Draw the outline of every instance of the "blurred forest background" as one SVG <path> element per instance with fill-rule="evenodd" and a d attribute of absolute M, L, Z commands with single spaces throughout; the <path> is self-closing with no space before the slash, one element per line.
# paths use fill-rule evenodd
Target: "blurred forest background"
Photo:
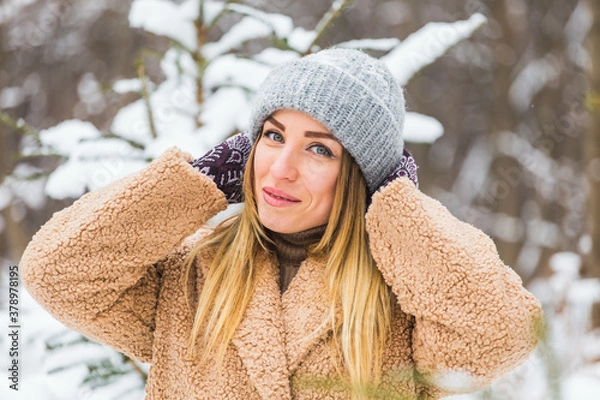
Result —
<path fill-rule="evenodd" d="M 488 19 L 488 24 L 410 81 L 406 88 L 408 109 L 436 117 L 445 127 L 445 135 L 433 144 L 408 144 L 418 162 L 422 190 L 441 200 L 460 218 L 478 226 L 495 239 L 503 259 L 520 273 L 526 282 L 539 275 L 548 275 L 548 257 L 557 252 L 570 251 L 583 255 L 585 276 L 600 276 L 600 221 L 599 193 L 600 173 L 599 87 L 600 83 L 600 34 L 597 22 L 594 30 L 586 29 L 585 20 L 575 14 L 584 12 L 583 3 L 600 14 L 598 1 L 546 0 L 527 2 L 521 0 L 420 2 L 416 1 L 354 1 L 319 42 L 322 47 L 351 39 L 385 37 L 403 38 L 430 21 L 456 21 L 481 11 Z M 0 15 L 0 88 L 22 88 L 16 97 L 4 90 L 0 109 L 16 120 L 22 118 L 26 124 L 41 131 L 71 117 L 88 121 L 105 131 L 118 107 L 135 98 L 104 90 L 117 79 L 137 76 L 136 63 L 143 51 L 167 49 L 167 40 L 130 28 L 126 19 L 131 1 L 103 0 L 90 4 L 75 0 L 26 1 Z M 49 200 L 39 205 L 16 201 L 2 209 L 0 255 L 15 264 L 31 236 L 52 213 L 70 202 Z M 313 27 L 330 6 L 329 2 L 284 0 L 270 1 L 251 0 L 246 3 L 259 9 L 291 15 L 298 26 Z M 10 173 L 18 163 L 48 162 L 52 160 L 29 160 L 18 155 L 22 132 L 0 123 L 0 177 Z M 157 58 L 147 57 L 147 71 L 153 81 L 161 81 Z"/>
<path fill-rule="evenodd" d="M 433 143 L 407 143 L 419 165 L 420 189 L 444 203 L 457 217 L 480 228 L 493 238 L 504 261 L 518 272 L 526 284 L 555 275 L 551 260 L 554 255 L 567 253 L 576 256 L 580 279 L 600 280 L 600 2 L 596 0 L 451 0 L 437 1 L 397 0 L 354 0 L 319 41 L 320 48 L 351 39 L 395 37 L 401 40 L 430 21 L 458 21 L 481 12 L 489 21 L 472 36 L 409 81 L 406 87 L 407 109 L 432 116 L 442 123 L 445 135 Z M 127 18 L 132 0 L 98 0 L 90 3 L 79 0 L 4 0 L 0 2 L 0 158 L 0 182 L 21 165 L 57 165 L 58 158 L 20 155 L 20 143 L 30 128 L 41 131 L 69 118 L 90 121 L 101 131 L 108 131 L 113 116 L 123 105 L 139 98 L 137 94 L 120 95 L 109 89 L 114 80 L 138 77 L 140 58 L 144 59 L 144 71 L 153 83 L 161 82 L 160 56 L 169 46 L 168 40 L 130 28 Z M 16 265 L 29 239 L 52 214 L 75 199 L 28 201 L 15 196 L 0 202 L 0 266 Z M 311 30 L 332 4 L 319 0 L 251 0 L 242 2 L 257 9 L 290 15 L 296 24 Z M 600 306 L 588 309 L 589 331 L 600 326 Z M 217 28 L 225 32 L 234 21 L 224 17 Z"/>

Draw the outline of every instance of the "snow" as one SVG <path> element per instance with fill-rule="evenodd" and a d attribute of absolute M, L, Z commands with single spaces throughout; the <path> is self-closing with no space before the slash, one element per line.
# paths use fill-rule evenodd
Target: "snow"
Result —
<path fill-rule="evenodd" d="M 296 27 L 290 34 L 287 39 L 288 41 L 288 45 L 299 53 L 303 53 L 307 51 L 313 42 L 317 35 L 315 31 L 306 30 L 301 27 Z"/>
<path fill-rule="evenodd" d="M 577 374 L 566 379 L 564 383 L 563 395 L 565 399 L 597 399 L 600 393 L 600 372 L 597 367 L 596 369 L 589 372 L 585 371 L 579 374 Z"/>
<path fill-rule="evenodd" d="M 432 380 L 436 386 L 450 392 L 456 393 L 473 391 L 482 386 L 477 377 L 468 371 L 460 370 L 451 370 L 443 372 L 437 372 L 432 375 Z"/>
<path fill-rule="evenodd" d="M 245 17 L 226 32 L 218 42 L 207 43 L 203 48 L 202 51 L 205 57 L 209 60 L 237 48 L 244 43 L 250 40 L 268 36 L 272 31 L 270 27 L 263 22 L 252 17 Z"/>
<path fill-rule="evenodd" d="M 287 38 L 293 30 L 293 20 L 288 16 L 275 13 L 267 13 L 248 6 L 233 3 L 226 6 L 231 10 L 243 15 L 247 15 L 259 21 L 261 21 L 268 26 L 278 38 Z"/>
<path fill-rule="evenodd" d="M 316 32 L 294 27 L 291 18 L 284 15 L 264 12 L 238 4 L 227 4 L 228 10 L 245 16 L 217 41 L 204 47 L 204 55 L 209 61 L 203 76 L 204 103 L 200 107 L 196 101 L 196 87 L 197 65 L 189 53 L 175 47 L 166 52 L 160 64 L 166 80 L 157 86 L 147 82 L 154 132 L 151 127 L 146 101 L 142 98 L 120 109 L 113 120 L 110 131 L 114 135 L 144 147 L 142 154 L 97 154 L 98 147 L 83 148 L 84 142 L 101 137 L 100 133 L 93 125 L 79 121 L 67 121 L 42 133 L 43 152 L 55 152 L 69 159 L 51 174 L 45 191 L 54 198 L 78 197 L 86 191 L 103 186 L 146 165 L 146 160 L 156 158 L 169 147 L 176 146 L 196 155 L 200 155 L 233 133 L 248 128 L 252 96 L 273 66 L 299 56 L 296 52 L 267 48 L 253 58 L 241 58 L 229 52 L 246 41 L 272 34 L 288 41 L 296 49 L 308 48 Z M 193 28 L 193 18 L 197 18 L 198 1 L 190 0 L 177 4 L 161 0 L 135 0 L 129 15 L 131 25 L 157 34 L 169 36 L 191 48 L 195 46 L 186 30 Z M 402 44 L 396 39 L 374 39 L 346 42 L 346 46 L 364 46 L 381 49 L 395 47 L 386 61 L 392 64 L 398 49 L 410 50 L 414 46 L 428 42 L 427 37 L 443 37 L 436 47 L 438 57 L 456 42 L 467 36 L 485 20 L 475 15 L 468 20 L 449 24 L 429 24 Z M 431 143 L 443 134 L 443 128 L 438 121 L 425 115 L 409 112 L 406 116 L 404 136 L 407 142 Z M 116 92 L 140 91 L 142 85 L 138 79 L 116 81 L 113 87 Z M 89 76 L 79 85 L 84 98 L 91 99 L 97 88 L 95 77 Z M 205 12 L 217 12 L 219 7 L 205 3 Z M 92 103 L 87 104 L 89 111 L 104 105 Z M 212 17 L 205 13 L 205 18 Z"/>
<path fill-rule="evenodd" d="M 487 20 L 482 14 L 476 13 L 471 16 L 468 20 L 449 23 L 432 22 L 427 24 L 416 32 L 412 34 L 403 41 L 393 50 L 382 58 L 401 85 L 405 85 L 419 70 L 432 63 L 448 51 L 447 50 L 456 44 L 472 35 L 474 31 L 483 25 Z"/>
<path fill-rule="evenodd" d="M 92 123 L 79 120 L 66 120 L 53 127 L 40 132 L 40 139 L 44 145 L 50 150 L 64 156 L 69 156 L 81 140 L 92 139 L 98 139 L 101 135 L 99 131 Z"/>
<path fill-rule="evenodd" d="M 115 82 L 112 86 L 112 90 L 117 93 L 122 94 L 132 92 L 141 92 L 142 88 L 142 85 L 140 80 L 136 78 L 131 79 L 122 79 Z M 151 85 L 151 82 L 146 83 Z M 153 84 L 151 87 L 152 88 Z"/>
<path fill-rule="evenodd" d="M 524 239 L 525 233 L 525 223 L 520 219 L 504 213 L 499 213 L 494 217 L 492 228 L 489 233 L 494 237 L 509 243 L 519 243 Z"/>
<path fill-rule="evenodd" d="M 127 143 L 118 139 L 107 139 L 100 141 L 81 143 L 68 161 L 59 166 L 50 176 L 46 185 L 46 193 L 51 197 L 56 199 L 73 198 L 78 198 L 87 191 L 97 189 L 105 186 L 120 178 L 144 168 L 148 163 L 145 159 L 142 151 L 131 146 Z"/>
<path fill-rule="evenodd" d="M 148 144 L 152 139 L 151 131 L 149 127 L 148 118 L 146 107 L 142 100 L 138 100 L 120 109 L 119 111 L 112 121 L 111 132 L 125 139 L 142 144 Z"/>
<path fill-rule="evenodd" d="M 40 137 L 46 152 L 50 152 L 68 157 L 67 161 L 59 166 L 50 176 L 46 184 L 46 194 L 54 199 L 77 198 L 84 194 L 87 190 L 91 190 L 105 186 L 113 181 L 138 170 L 147 165 L 143 152 L 120 139 L 101 138 L 101 134 L 93 124 L 78 120 L 68 120 L 52 128 L 40 132 Z"/>
<path fill-rule="evenodd" d="M 18 164 L 15 168 L 12 174 L 4 178 L 4 180 L 0 185 L 0 211 L 12 206 L 11 211 L 13 214 L 17 214 L 16 219 L 20 219 L 20 215 L 24 205 L 31 209 L 41 209 L 46 203 L 46 199 L 44 195 L 44 186 L 45 182 L 41 179 L 33 179 L 32 177 L 39 173 L 40 170 L 30 165 L 24 164 Z"/>
<path fill-rule="evenodd" d="M 166 76 L 166 82 L 174 87 L 178 83 L 181 85 L 185 85 L 189 84 L 196 79 L 197 73 L 197 65 L 190 53 L 174 48 L 170 48 L 165 54 L 160 64 L 161 69 Z M 195 89 L 195 82 L 191 87 Z M 182 77 L 185 81 L 181 82 Z"/>
<path fill-rule="evenodd" d="M 25 99 L 25 94 L 21 87 L 12 86 L 14 87 L 6 87 L 0 91 L 0 109 L 4 109 L 16 107 L 20 105 Z"/>
<path fill-rule="evenodd" d="M 46 344 L 61 339 L 77 338 L 81 336 L 70 330 L 56 320 L 36 303 L 21 284 L 19 288 L 19 326 L 20 341 L 19 364 L 20 368 L 18 392 L 9 389 L 5 373 L 3 377 L 3 383 L 0 387 L 0 399 L 23 400 L 69 400 L 76 399 L 95 400 L 115 398 L 126 400 L 142 400 L 144 396 L 143 388 L 140 384 L 140 379 L 131 374 L 114 385 L 92 391 L 81 384 L 88 373 L 87 368 L 82 362 L 87 358 L 98 357 L 116 360 L 120 357 L 117 352 L 107 347 L 93 343 L 87 343 L 58 349 L 54 355 L 46 349 Z M 6 334 L 1 334 L 0 339 L 0 369 L 6 372 L 12 359 L 8 355 L 10 345 Z M 7 281 L 8 283 L 7 264 L 5 260 L 0 260 L 0 292 L 4 295 L 8 292 Z M 0 320 L 5 328 L 8 324 L 8 311 L 6 305 L 6 298 L 1 298 L 0 303 Z M 52 369 L 72 364 L 76 365 L 60 372 L 49 373 Z M 135 389 L 127 396 L 120 394 L 124 389 L 133 387 Z"/>
<path fill-rule="evenodd" d="M 549 85 L 557 84 L 559 80 L 563 61 L 553 53 L 548 53 L 544 57 L 532 61 L 523 67 L 512 83 L 509 92 L 510 101 L 517 112 L 526 112 L 531 105 L 535 96 L 543 89 Z M 569 56 L 574 63 L 584 69 L 588 69 L 592 64 L 590 55 L 585 48 L 585 39 L 593 24 L 592 15 L 586 2 L 578 2 L 566 25 L 564 30 Z"/>
<path fill-rule="evenodd" d="M 176 41 L 189 49 L 195 49 L 197 46 L 197 39 L 194 21 L 198 14 L 190 13 L 189 6 L 192 1 L 187 1 L 183 4 L 179 5 L 167 0 L 137 0 L 132 3 L 129 15 L 129 22 L 131 27 L 136 28 L 140 28 L 157 35 L 163 35 Z M 198 3 L 197 0 L 193 3 Z"/>
<path fill-rule="evenodd" d="M 31 4 L 36 2 L 38 0 L 5 0 L 0 6 L 0 25 L 10 20 L 14 17 L 19 13 L 21 9 Z"/>
<path fill-rule="evenodd" d="M 519 112 L 525 112 L 531 105 L 534 97 L 538 93 L 545 87 L 559 78 L 561 69 L 560 61 L 554 54 L 548 54 L 544 58 L 535 60 L 531 62 L 522 69 L 512 83 L 509 92 L 509 99 L 514 108 Z"/>
<path fill-rule="evenodd" d="M 45 200 L 42 191 L 55 198 L 78 197 L 144 167 L 173 144 L 197 157 L 234 132 L 247 129 L 252 95 L 272 67 L 284 61 L 295 59 L 310 46 L 316 35 L 315 31 L 294 26 L 292 19 L 284 15 L 267 13 L 242 5 L 206 0 L 203 13 L 205 22 L 210 23 L 225 8 L 244 17 L 217 41 L 202 49 L 209 62 L 203 77 L 205 103 L 199 106 L 196 101 L 197 65 L 186 51 L 174 47 L 167 51 L 160 63 L 166 79 L 159 86 L 147 81 L 157 134 L 152 137 L 146 107 L 143 98 L 121 109 L 113 121 L 110 132 L 120 138 L 106 138 L 90 123 L 73 119 L 41 132 L 42 147 L 24 146 L 24 154 L 57 153 L 68 158 L 48 179 L 24 180 L 7 177 L 0 187 L 0 209 L 9 207 L 17 219 L 24 215 L 24 205 L 37 208 Z M 563 400 L 594 399 L 600 389 L 600 333 L 590 331 L 588 315 L 593 301 L 600 300 L 600 281 L 580 278 L 581 258 L 573 253 L 558 253 L 550 259 L 550 277 L 533 281 L 529 288 L 543 303 L 549 323 L 548 337 L 527 362 L 486 389 L 475 394 L 450 397 L 455 400 L 472 400 L 484 398 L 520 400 L 543 400 L 553 397 L 552 388 L 559 386 Z M 39 399 L 48 400 L 124 398 L 142 400 L 143 392 L 134 373 L 105 388 L 93 390 L 79 384 L 88 373 L 83 363 L 51 375 L 48 370 L 66 364 L 80 363 L 94 355 L 117 359 L 117 353 L 105 347 L 87 344 L 68 349 L 57 356 L 46 351 L 45 343 L 58 335 L 77 336 L 51 317 L 22 288 L 23 348 L 21 389 L 17 399 Z M 337 46 L 390 52 L 382 58 L 402 85 L 423 68 L 435 61 L 457 43 L 467 38 L 487 20 L 480 14 L 475 14 L 467 20 L 450 23 L 430 23 L 401 42 L 394 38 L 366 39 L 344 42 Z M 131 26 L 171 38 L 191 50 L 197 46 L 193 20 L 199 16 L 200 0 L 188 0 L 178 3 L 166 0 L 134 0 L 129 16 Z M 501 215 L 491 218 L 488 228 L 509 242 L 527 233 L 527 240 L 519 256 L 519 267 L 537 265 L 544 247 L 558 244 L 561 227 L 544 220 L 535 212 L 523 219 Z M 556 163 L 518 134 L 505 132 L 497 135 L 496 150 L 518 160 L 532 178 L 532 184 L 545 196 L 555 196 L 558 191 L 550 176 L 569 177 L 569 170 Z M 500 186 L 487 188 L 483 183 L 491 163 L 490 142 L 475 141 L 451 192 L 461 194 L 452 198 L 464 214 L 477 215 L 477 210 L 464 208 L 477 196 L 485 200 L 501 199 Z M 555 79 L 555 60 L 549 55 L 524 67 L 513 83 L 510 100 L 517 109 L 525 110 L 538 91 Z M 443 126 L 434 118 L 409 111 L 406 115 L 404 137 L 406 142 L 433 143 L 444 133 Z M 589 29 L 585 11 L 577 7 L 565 31 L 573 55 L 585 63 L 585 51 L 580 43 Z M 293 51 L 268 47 L 256 55 L 244 58 L 228 53 L 245 42 L 272 34 L 287 42 Z M 39 76 L 22 88 L 10 87 L 0 91 L 0 107 L 11 106 L 38 92 Z M 124 79 L 113 84 L 116 93 L 141 92 L 139 79 Z M 80 85 L 80 95 L 84 101 L 99 90 L 94 76 L 88 76 Z M 439 377 L 445 385 L 471 384 L 470 377 L 452 374 Z M 12 1 L 0 7 L 0 25 L 15 8 L 33 1 Z M 0 384 L 0 398 L 15 398 L 15 394 Z M 22 177 L 35 175 L 38 171 L 19 169 L 14 174 Z M 0 319 L 7 315 L 5 299 L 0 299 Z M 500 183 L 516 184 L 511 174 L 500 178 Z M 0 338 L 0 352 L 6 355 L 6 339 L 3 334 Z M 0 357 L 0 369 L 6 369 L 7 357 Z M 126 397 L 120 392 L 133 387 L 133 391 Z M 239 207 L 229 207 L 227 213 L 239 212 Z M 549 373 L 552 368 L 558 369 L 555 377 Z M 142 148 L 133 147 L 128 140 L 139 144 Z M 581 247 L 589 246 L 582 238 Z"/>
<path fill-rule="evenodd" d="M 8 186 L 3 182 L 4 183 L 0 185 L 0 210 L 2 210 L 7 207 L 10 203 L 12 199 L 12 194 Z"/>
<path fill-rule="evenodd" d="M 405 115 L 405 119 L 403 137 L 406 142 L 421 143 L 432 143 L 443 135 L 444 130 L 442 125 L 439 121 L 432 117 L 413 112 L 407 112 Z"/>
<path fill-rule="evenodd" d="M 578 254 L 570 252 L 562 252 L 553 255 L 549 263 L 551 269 L 555 272 L 563 276 L 567 276 L 572 279 L 578 276 L 579 271 L 582 262 L 581 258 Z"/>
<path fill-rule="evenodd" d="M 150 94 L 150 102 L 153 112 L 153 118 L 158 136 L 168 135 L 172 132 L 185 133 L 193 132 L 195 125 L 194 117 L 199 110 L 196 100 L 195 64 L 190 55 L 171 48 L 161 62 L 161 67 L 166 76 L 166 81 Z M 140 99 L 120 109 L 113 121 L 111 128 L 111 132 L 121 137 L 147 146 L 154 140 L 149 124 L 147 107 L 143 99 Z M 181 75 L 177 71 L 182 71 Z"/>
<path fill-rule="evenodd" d="M 259 85 L 266 77 L 270 69 L 269 66 L 252 60 L 239 58 L 231 54 L 220 57 L 209 64 L 205 72 L 204 79 L 204 84 L 207 89 L 214 89 L 224 85 L 237 86 L 253 91 L 257 89 Z M 271 57 L 269 56 L 265 57 L 270 59 L 271 62 L 278 60 L 278 53 Z"/>
<path fill-rule="evenodd" d="M 495 198 L 497 195 L 490 190 L 485 190 L 485 183 L 486 177 L 492 162 L 492 155 L 489 148 L 489 143 L 481 139 L 475 141 L 462 164 L 458 176 L 453 185 L 452 192 L 459 195 L 460 203 L 464 205 L 473 204 L 473 200 L 477 197 L 483 198 L 485 201 L 489 197 Z"/>
<path fill-rule="evenodd" d="M 43 179 L 19 179 L 17 178 L 23 169 L 30 169 L 32 173 L 27 175 L 30 176 L 40 171 L 29 166 L 23 165 L 19 165 L 15 170 L 13 176 L 6 178 L 5 183 L 9 186 L 13 194 L 13 199 L 18 202 L 21 201 L 27 205 L 31 209 L 37 210 L 42 208 L 46 204 L 46 200 L 44 196 L 44 189 L 45 183 Z"/>
<path fill-rule="evenodd" d="M 589 292 L 576 285 L 579 260 L 573 253 L 560 253 L 550 261 L 555 273 L 548 281 L 563 281 L 568 283 L 558 286 L 539 281 L 530 289 L 543 301 L 547 317 L 554 316 L 555 304 L 560 303 L 566 287 L 570 292 L 580 292 L 579 296 L 572 296 L 562 317 L 553 318 L 549 343 L 552 347 L 542 344 L 524 364 L 495 382 L 491 387 L 473 394 L 446 397 L 450 400 L 478 400 L 485 398 L 520 400 L 545 400 L 551 398 L 548 370 L 549 355 L 554 353 L 560 366 L 558 380 L 554 385 L 560 388 L 562 400 L 595 399 L 600 388 L 600 365 L 585 360 L 592 360 L 600 355 L 600 334 L 592 335 L 585 330 L 586 325 L 579 319 L 565 320 L 581 302 L 588 304 L 599 295 L 596 289 Z M 50 369 L 71 364 L 77 364 L 94 356 L 115 359 L 116 353 L 108 348 L 87 343 L 64 349 L 53 354 L 45 350 L 46 342 L 56 342 L 56 338 L 60 338 L 60 342 L 67 342 L 78 337 L 76 333 L 69 331 L 38 305 L 21 285 L 20 289 L 21 339 L 22 350 L 20 361 L 22 368 L 20 391 L 16 395 L 4 385 L 0 385 L 0 399 L 33 400 L 105 399 L 118 394 L 127 388 L 134 388 L 133 392 L 124 398 L 141 400 L 144 396 L 137 377 L 132 373 L 116 385 L 94 390 L 79 384 L 88 373 L 82 364 L 58 373 L 49 373 Z M 3 335 L 0 339 L 0 354 L 7 354 L 7 342 Z M 6 302 L 2 301 L 0 305 L 0 319 L 7 315 Z M 9 357 L 0 357 L 0 369 L 8 368 Z M 579 353 L 579 364 L 568 363 L 567 359 L 574 358 L 574 351 Z M 6 293 L 6 276 L 0 278 L 3 286 L 0 292 Z M 448 385 L 456 385 L 457 381 L 445 376 Z M 457 382 L 467 382 L 471 380 L 461 379 Z M 557 331 L 566 332 L 558 337 Z M 595 286 L 600 285 L 596 279 Z"/>
<path fill-rule="evenodd" d="M 527 361 L 512 372 L 502 377 L 489 388 L 474 394 L 447 397 L 448 400 L 478 400 L 484 398 L 519 400 L 541 400 L 554 399 L 569 400 L 596 399 L 600 390 L 600 331 L 591 331 L 589 325 L 590 305 L 600 299 L 600 281 L 596 279 L 582 279 L 579 275 L 581 260 L 579 255 L 566 252 L 555 254 L 549 262 L 554 274 L 548 278 L 536 280 L 529 288 L 543 304 L 547 323 L 546 337 Z"/>
<path fill-rule="evenodd" d="M 395 38 L 379 38 L 377 39 L 361 39 L 348 41 L 337 44 L 336 47 L 356 49 L 364 49 L 384 51 L 390 51 L 396 47 L 401 43 L 399 39 Z"/>
<path fill-rule="evenodd" d="M 527 222 L 527 228 L 532 243 L 549 248 L 557 248 L 561 237 L 560 230 L 558 226 L 555 223 L 538 219 L 532 219 Z"/>
<path fill-rule="evenodd" d="M 206 102 L 204 111 L 201 120 L 203 126 L 199 131 L 199 136 L 203 138 L 208 146 L 205 150 L 207 150 L 225 139 L 231 133 L 248 127 L 244 125 L 248 116 L 246 112 L 251 107 L 244 91 L 236 87 L 226 87 L 221 89 L 212 96 Z"/>
<path fill-rule="evenodd" d="M 557 194 L 556 186 L 557 182 L 554 178 L 557 171 L 561 170 L 560 166 L 557 161 L 547 156 L 542 150 L 534 147 L 530 141 L 513 132 L 503 132 L 496 135 L 496 142 L 497 150 L 502 154 L 511 156 L 520 163 L 523 168 L 535 178 L 531 182 L 545 199 L 553 199 Z"/>
<path fill-rule="evenodd" d="M 593 25 L 593 15 L 587 2 L 578 2 L 565 27 L 564 31 L 568 48 L 568 54 L 570 58 L 576 65 L 585 70 L 591 70 L 592 62 L 590 55 L 585 46 L 585 40 Z"/>
<path fill-rule="evenodd" d="M 266 48 L 254 57 L 255 60 L 261 64 L 272 67 L 281 63 L 294 60 L 299 58 L 299 54 L 293 51 L 287 50 L 283 50 L 275 48 Z M 260 79 L 258 83 L 254 86 L 257 88 L 259 83 L 263 81 L 270 69 L 267 68 L 262 70 L 263 75 L 262 77 L 256 76 L 256 79 Z"/>

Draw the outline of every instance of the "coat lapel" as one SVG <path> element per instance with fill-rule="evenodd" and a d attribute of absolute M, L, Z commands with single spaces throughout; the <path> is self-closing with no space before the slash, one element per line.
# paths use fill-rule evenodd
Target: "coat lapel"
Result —
<path fill-rule="evenodd" d="M 257 261 L 257 285 L 248 305 L 244 316 L 232 340 L 252 382 L 263 399 L 274 399 L 291 400 L 290 382 L 289 378 L 316 344 L 327 337 L 331 331 L 329 316 L 329 297 L 324 274 L 324 263 L 311 258 L 304 261 L 285 294 L 281 297 L 277 266 L 266 254 L 262 254 Z M 338 303 L 336 310 L 336 317 L 341 316 L 341 309 Z M 200 265 L 202 272 L 206 274 L 207 265 Z M 198 291 L 202 290 L 200 282 Z"/>
<path fill-rule="evenodd" d="M 329 315 L 329 297 L 324 274 L 324 264 L 312 258 L 305 261 L 292 281 L 288 289 L 282 297 L 285 332 L 288 356 L 288 370 L 291 375 L 315 345 L 328 336 L 332 330 Z M 341 315 L 341 310 L 338 304 L 336 311 L 337 316 Z"/>
<path fill-rule="evenodd" d="M 251 380 L 260 394 L 265 399 L 291 399 L 287 361 L 283 331 L 283 322 L 281 298 L 278 282 L 278 270 L 274 263 L 264 254 L 257 261 L 257 285 L 248 305 L 244 316 L 233 338 L 232 343 L 236 347 Z"/>

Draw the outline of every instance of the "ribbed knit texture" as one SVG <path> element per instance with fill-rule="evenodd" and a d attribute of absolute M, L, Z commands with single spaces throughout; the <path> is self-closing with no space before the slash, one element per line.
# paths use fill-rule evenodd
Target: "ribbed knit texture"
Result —
<path fill-rule="evenodd" d="M 358 50 L 340 49 L 328 49 L 275 67 L 262 84 L 255 98 L 251 121 L 251 135 L 254 141 L 258 136 L 266 119 L 278 109 L 291 109 L 301 111 L 314 118 L 330 130 L 352 156 L 360 167 L 370 190 L 374 192 L 395 167 L 402 155 L 403 145 L 402 134 L 405 111 L 405 102 L 401 88 L 384 63 Z"/>
<path fill-rule="evenodd" d="M 284 234 L 275 232 L 268 230 L 267 233 L 274 243 L 274 249 L 276 253 L 280 271 L 280 286 L 282 295 L 286 291 L 297 272 L 301 264 L 307 257 L 307 250 L 308 246 L 315 244 L 321 239 L 325 231 L 326 225 L 322 225 L 298 233 Z"/>

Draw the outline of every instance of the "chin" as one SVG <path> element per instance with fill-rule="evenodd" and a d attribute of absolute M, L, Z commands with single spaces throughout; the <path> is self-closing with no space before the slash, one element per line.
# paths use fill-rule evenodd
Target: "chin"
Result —
<path fill-rule="evenodd" d="M 270 223 L 272 222 L 269 221 L 264 221 L 259 219 L 261 223 L 263 226 L 271 231 L 284 234 L 300 232 L 300 230 L 294 229 L 291 224 Z"/>
<path fill-rule="evenodd" d="M 300 232 L 294 229 L 295 224 L 290 222 L 290 218 L 283 215 L 278 215 L 272 212 L 265 207 L 263 207 L 259 203 L 257 212 L 258 214 L 258 219 L 262 226 L 271 231 L 279 233 L 289 233 Z"/>

